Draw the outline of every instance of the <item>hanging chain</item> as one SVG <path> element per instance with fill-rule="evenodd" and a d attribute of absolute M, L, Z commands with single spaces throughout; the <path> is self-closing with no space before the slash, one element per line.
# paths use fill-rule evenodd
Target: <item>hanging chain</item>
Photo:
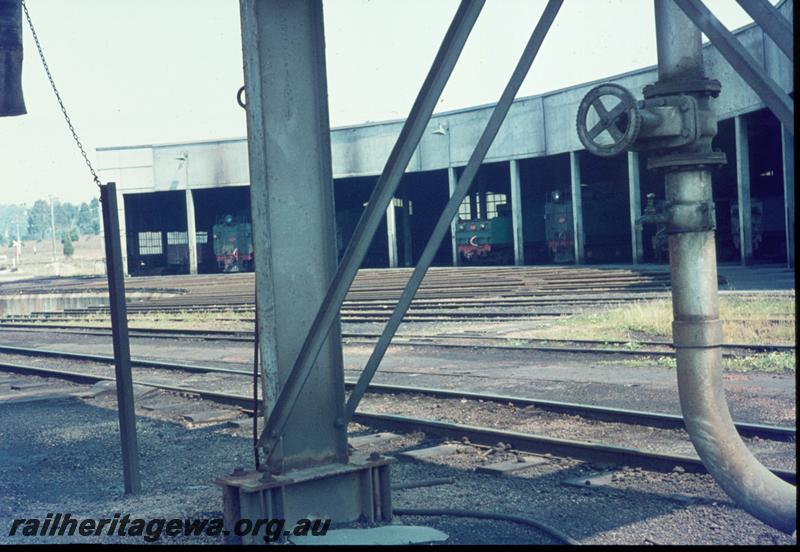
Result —
<path fill-rule="evenodd" d="M 22 7 L 30 30 L 46 73 L 50 83 L 70 131 L 79 150 L 90 172 L 95 183 L 99 186 L 101 185 L 100 181 L 90 161 L 67 112 L 45 58 L 43 50 L 32 22 L 25 0 L 21 0 Z"/>

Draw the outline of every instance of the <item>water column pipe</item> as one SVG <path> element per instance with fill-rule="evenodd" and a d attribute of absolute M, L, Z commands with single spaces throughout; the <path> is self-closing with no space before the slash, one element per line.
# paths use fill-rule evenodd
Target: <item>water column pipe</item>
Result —
<path fill-rule="evenodd" d="M 703 152 L 689 152 L 675 158 L 675 163 L 665 167 L 665 176 L 673 313 L 673 338 L 676 351 L 679 396 L 686 428 L 701 460 L 719 485 L 744 509 L 765 523 L 788 533 L 796 531 L 796 488 L 775 476 L 752 455 L 737 433 L 730 414 L 723 389 L 721 345 L 723 337 L 719 311 L 711 172 L 709 166 L 699 161 Z M 700 102 L 708 102 L 708 95 L 690 85 L 704 80 L 701 33 L 672 0 L 655 0 L 659 86 L 676 90 L 683 84 L 690 84 L 684 90 Z M 690 162 L 694 154 L 699 162 Z"/>

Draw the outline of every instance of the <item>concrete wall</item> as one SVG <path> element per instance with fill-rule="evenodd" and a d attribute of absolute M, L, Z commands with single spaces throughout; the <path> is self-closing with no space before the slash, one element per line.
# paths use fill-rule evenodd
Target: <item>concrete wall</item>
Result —
<path fill-rule="evenodd" d="M 101 177 L 104 181 L 115 181 L 124 192 L 139 192 L 184 189 L 187 181 L 192 188 L 200 188 L 243 185 L 249 182 L 246 138 L 227 140 L 96 149 Z M 487 156 L 487 161 L 499 161 L 556 154 L 583 149 L 575 132 L 575 117 L 580 100 L 596 81 L 540 95 L 517 99 Z M 490 114 L 492 106 L 487 105 L 438 114 L 433 117 L 408 167 L 409 172 L 437 170 L 465 164 Z M 334 129 L 331 134 L 334 178 L 379 175 L 402 127 L 403 121 L 389 121 Z M 713 104 L 720 120 L 763 108 L 763 104 L 713 47 L 708 45 L 704 52 L 708 74 L 722 81 L 722 94 Z M 763 64 L 771 77 L 788 92 L 793 88 L 793 66 L 762 31 L 753 24 L 736 31 L 737 37 L 754 57 Z M 656 80 L 656 67 L 649 67 L 606 79 L 627 87 L 639 98 L 643 86 Z M 779 6 L 790 19 L 794 0 L 787 0 Z M 185 153 L 189 156 L 188 170 L 176 159 Z M 443 129 L 445 133 L 433 133 L 437 129 Z"/>

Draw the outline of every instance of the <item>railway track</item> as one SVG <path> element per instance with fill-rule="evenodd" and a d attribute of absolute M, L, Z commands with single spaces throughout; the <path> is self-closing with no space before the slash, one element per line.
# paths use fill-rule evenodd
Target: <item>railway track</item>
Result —
<path fill-rule="evenodd" d="M 705 473 L 705 468 L 697 457 L 657 452 L 607 444 L 575 440 L 444 421 L 391 414 L 359 411 L 352 421 L 378 429 L 389 429 L 404 432 L 421 432 L 451 439 L 464 440 L 477 445 L 494 446 L 499 442 L 505 443 L 517 451 L 558 456 L 590 462 L 603 462 L 659 471 L 673 471 L 677 466 L 690 473 Z M 621 417 L 626 423 L 647 424 L 675 424 L 679 417 L 659 414 L 609 409 L 510 397 L 503 397 L 443 390 L 430 390 L 397 386 L 383 386 L 383 391 L 390 393 L 443 393 L 466 399 L 477 400 L 516 401 L 524 405 L 531 401 L 539 407 L 566 408 L 573 414 L 579 411 L 589 416 L 593 408 L 595 415 Z M 184 395 L 191 395 L 217 403 L 235 406 L 252 413 L 253 397 L 220 391 L 135 379 L 135 384 Z M 115 380 L 110 376 L 5 362 L 0 362 L 0 370 L 22 374 L 61 379 L 86 384 Z M 742 431 L 754 431 L 753 435 L 762 435 L 766 438 L 794 439 L 794 429 L 754 424 L 740 424 Z M 796 472 L 782 469 L 771 469 L 775 474 L 793 484 L 796 480 Z"/>
<path fill-rule="evenodd" d="M 549 352 L 628 355 L 633 356 L 674 356 L 671 342 L 663 340 L 634 340 L 628 341 L 612 340 L 565 339 L 543 338 L 525 338 L 490 336 L 475 334 L 443 334 L 437 335 L 401 334 L 394 337 L 392 346 L 515 350 Z M 207 341 L 253 342 L 253 332 L 233 330 L 208 330 L 153 328 L 129 328 L 129 337 L 136 338 L 189 339 Z M 0 331 L 28 331 L 32 332 L 53 331 L 59 333 L 76 335 L 111 336 L 110 328 L 101 326 L 48 325 L 34 324 L 0 324 Z M 730 343 L 721 346 L 729 351 L 744 352 L 791 352 L 795 350 L 795 345 Z M 379 337 L 379 333 L 353 332 L 343 332 L 341 337 L 351 344 L 371 344 Z M 735 353 L 725 352 L 732 357 Z"/>

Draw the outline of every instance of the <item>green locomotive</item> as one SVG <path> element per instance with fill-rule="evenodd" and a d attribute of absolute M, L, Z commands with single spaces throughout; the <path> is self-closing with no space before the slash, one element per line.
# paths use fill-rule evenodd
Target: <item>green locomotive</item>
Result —
<path fill-rule="evenodd" d="M 244 217 L 235 217 L 227 215 L 219 220 L 212 228 L 214 254 L 219 268 L 224 272 L 237 272 L 253 270 L 252 228 L 250 222 Z"/>

